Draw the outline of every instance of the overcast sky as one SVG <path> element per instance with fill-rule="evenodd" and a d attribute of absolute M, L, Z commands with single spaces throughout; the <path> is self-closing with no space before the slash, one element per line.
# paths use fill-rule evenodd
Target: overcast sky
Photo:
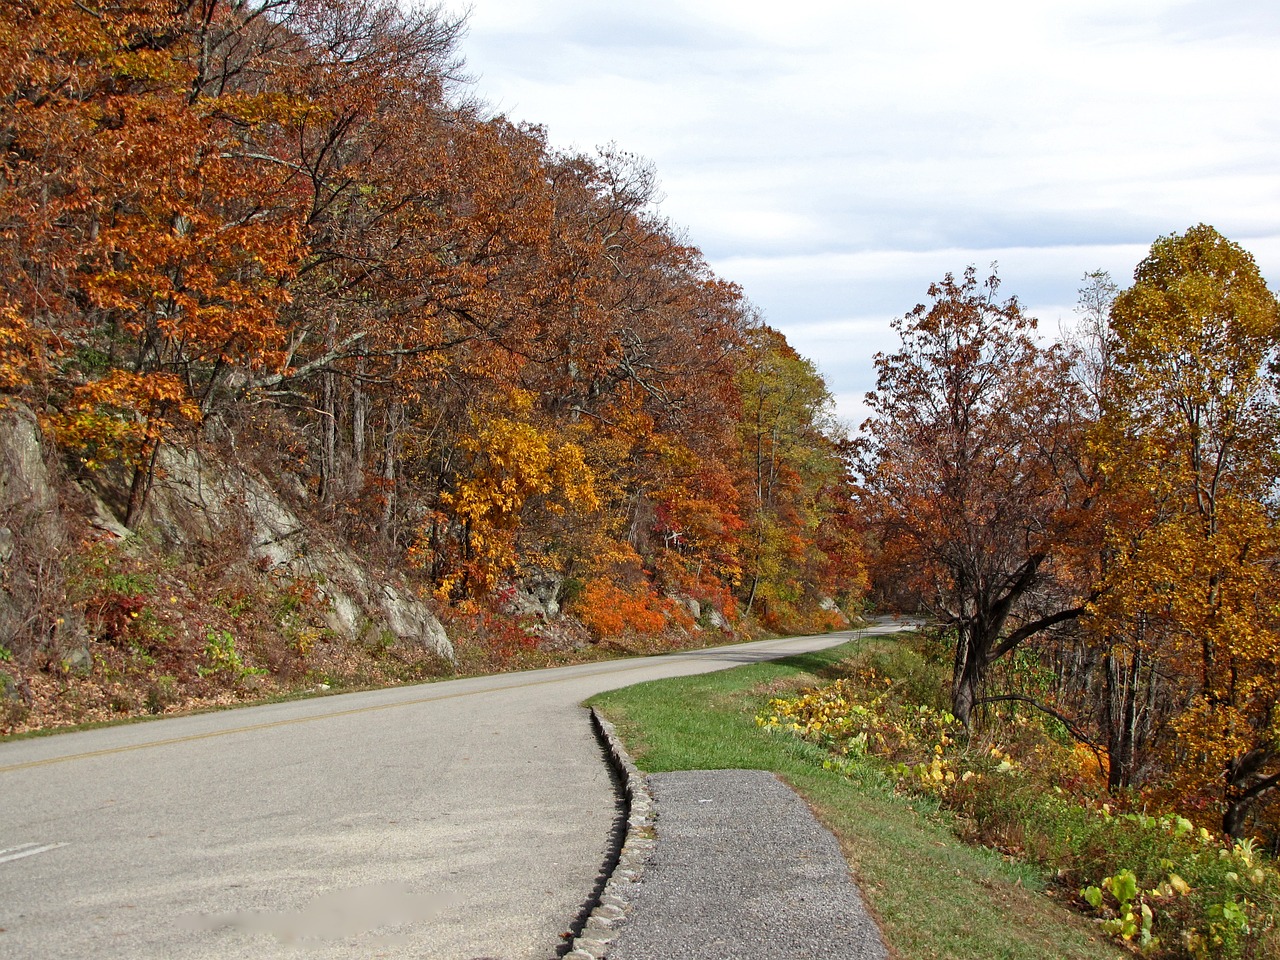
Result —
<path fill-rule="evenodd" d="M 1280 283 L 1280 98 L 1275 74 L 1280 48 L 1280 5 L 1270 0 L 1032 0 L 1012 2 L 673 0 L 473 0 L 463 51 L 478 94 L 496 113 L 546 126 L 552 146 L 588 150 L 611 142 L 654 162 L 665 198 L 660 210 L 701 248 L 718 275 L 738 283 L 771 323 L 822 370 L 846 420 L 861 420 L 863 394 L 874 385 L 873 354 L 896 347 L 888 323 L 925 299 L 927 286 L 947 273 L 998 263 L 1004 294 L 1015 294 L 1050 333 L 1070 319 L 1083 274 L 1102 267 L 1124 286 L 1155 238 L 1205 221 L 1253 253 L 1273 289 Z"/>

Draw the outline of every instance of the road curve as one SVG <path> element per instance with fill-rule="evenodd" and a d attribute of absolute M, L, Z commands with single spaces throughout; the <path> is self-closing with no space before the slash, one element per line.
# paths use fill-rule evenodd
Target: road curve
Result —
<path fill-rule="evenodd" d="M 581 702 L 594 693 L 646 680 L 698 673 L 825 648 L 855 635 L 845 633 L 767 641 L 654 657 L 460 680 L 263 706 L 0 744 L 0 958 L 174 960 L 413 958 L 548 960 L 593 889 L 606 860 L 617 811 L 616 791 Z"/>

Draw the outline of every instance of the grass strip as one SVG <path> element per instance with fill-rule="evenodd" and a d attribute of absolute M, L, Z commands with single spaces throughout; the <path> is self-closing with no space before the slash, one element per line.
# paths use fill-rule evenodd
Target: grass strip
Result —
<path fill-rule="evenodd" d="M 1045 878 L 1038 870 L 1009 861 L 988 850 L 965 846 L 954 837 L 941 813 L 926 800 L 898 796 L 884 776 L 869 768 L 850 775 L 822 768 L 827 753 L 790 735 L 761 729 L 754 719 L 771 698 L 833 677 L 835 665 L 858 649 L 856 642 L 820 652 L 698 676 L 646 683 L 600 695 L 590 700 L 614 723 L 640 768 L 648 772 L 699 769 L 763 769 L 775 772 L 800 793 L 840 841 L 853 872 L 894 956 L 900 960 L 1042 960 L 1055 957 L 1079 960 L 1130 956 L 1105 940 L 1096 927 L 1044 895 Z"/>

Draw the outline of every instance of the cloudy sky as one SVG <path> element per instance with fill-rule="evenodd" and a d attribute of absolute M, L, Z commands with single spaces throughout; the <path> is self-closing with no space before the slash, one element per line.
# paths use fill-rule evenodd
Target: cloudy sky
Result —
<path fill-rule="evenodd" d="M 741 285 L 766 318 L 821 367 L 847 421 L 861 420 L 861 397 L 873 384 L 873 354 L 896 346 L 888 322 L 924 300 L 928 285 L 946 273 L 998 263 L 1004 293 L 1016 295 L 1049 332 L 1070 319 L 1083 274 L 1105 268 L 1124 286 L 1153 239 L 1205 221 L 1252 252 L 1274 289 L 1280 281 L 1280 100 L 1274 72 L 1280 49 L 1280 5 L 1266 0 L 1079 0 L 847 2 L 728 0 L 473 0 L 463 51 L 478 94 L 496 112 L 545 126 L 553 146 L 589 150 L 611 142 L 654 162 L 665 197 L 661 209 L 704 253 L 718 274 Z"/>

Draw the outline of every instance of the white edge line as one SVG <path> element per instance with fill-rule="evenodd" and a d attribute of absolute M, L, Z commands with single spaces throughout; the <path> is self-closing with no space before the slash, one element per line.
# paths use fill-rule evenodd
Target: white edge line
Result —
<path fill-rule="evenodd" d="M 4 863 L 47 852 L 68 845 L 64 842 L 41 845 L 28 844 L 8 850 L 0 851 L 0 863 Z"/>

